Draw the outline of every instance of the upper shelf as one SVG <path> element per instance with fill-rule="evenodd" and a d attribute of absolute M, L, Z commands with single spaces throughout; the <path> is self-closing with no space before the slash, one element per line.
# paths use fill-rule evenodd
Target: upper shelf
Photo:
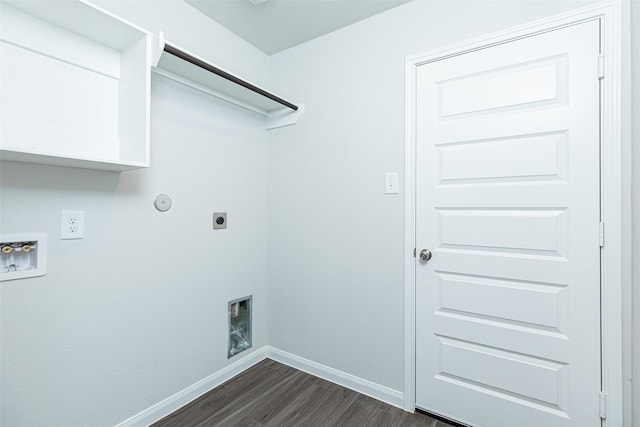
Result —
<path fill-rule="evenodd" d="M 0 159 L 33 163 L 119 171 L 149 166 L 149 115 L 151 34 L 84 0 L 70 1 L 40 0 L 35 1 L 1 0 L 0 5 L 0 76 L 3 92 L 0 101 Z"/>
<path fill-rule="evenodd" d="M 304 112 L 304 105 L 297 105 L 230 72 L 164 39 L 163 34 L 159 33 L 157 46 L 159 59 L 154 72 L 260 114 L 267 118 L 266 129 L 296 124 Z"/>

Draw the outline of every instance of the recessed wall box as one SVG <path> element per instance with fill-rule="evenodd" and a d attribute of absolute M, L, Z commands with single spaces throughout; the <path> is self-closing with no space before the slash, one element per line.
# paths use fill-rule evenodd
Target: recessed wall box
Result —
<path fill-rule="evenodd" d="M 42 276 L 46 274 L 47 244 L 47 235 L 44 233 L 33 233 L 31 234 L 22 234 L 0 235 L 0 281 L 26 278 L 31 277 Z"/>
<path fill-rule="evenodd" d="M 252 295 L 241 299 L 229 301 L 228 306 L 229 329 L 228 352 L 228 358 L 252 347 L 252 318 L 251 314 L 252 308 Z"/>

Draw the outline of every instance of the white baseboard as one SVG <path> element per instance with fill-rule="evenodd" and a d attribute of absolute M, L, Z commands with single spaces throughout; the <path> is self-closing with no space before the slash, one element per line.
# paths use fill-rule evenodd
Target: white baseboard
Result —
<path fill-rule="evenodd" d="M 170 414 L 185 405 L 247 369 L 266 358 L 269 350 L 268 346 L 265 346 L 238 360 L 232 364 L 167 398 L 118 424 L 114 427 L 146 427 Z"/>
<path fill-rule="evenodd" d="M 361 378 L 338 370 L 312 361 L 275 348 L 267 346 L 267 357 L 276 361 L 324 379 L 363 394 L 397 407 L 403 409 L 404 401 L 403 392 L 398 391 Z"/>
<path fill-rule="evenodd" d="M 403 409 L 403 393 L 361 378 L 269 346 L 264 346 L 230 365 L 148 408 L 118 424 L 114 427 L 146 427 L 161 419 L 259 362 L 268 358 L 345 387 Z"/>

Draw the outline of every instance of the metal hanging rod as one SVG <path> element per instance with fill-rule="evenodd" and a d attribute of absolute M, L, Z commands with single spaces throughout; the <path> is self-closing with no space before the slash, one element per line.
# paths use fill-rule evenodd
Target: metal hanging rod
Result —
<path fill-rule="evenodd" d="M 295 111 L 297 111 L 299 107 L 279 97 L 264 90 L 229 73 L 201 60 L 190 55 L 166 43 L 164 45 L 164 51 L 190 63 L 217 75 L 243 87 L 261 95 L 274 101 Z"/>

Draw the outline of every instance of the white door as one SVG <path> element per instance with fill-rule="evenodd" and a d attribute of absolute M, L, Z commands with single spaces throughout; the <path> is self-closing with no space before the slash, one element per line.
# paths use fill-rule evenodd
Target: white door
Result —
<path fill-rule="evenodd" d="M 600 355 L 599 138 L 599 21 L 591 21 L 421 65 L 417 70 L 416 237 L 418 256 L 416 263 L 416 407 L 476 426 L 491 427 L 599 427 Z M 434 256 L 427 262 L 420 262 L 420 250 L 429 248 Z"/>

